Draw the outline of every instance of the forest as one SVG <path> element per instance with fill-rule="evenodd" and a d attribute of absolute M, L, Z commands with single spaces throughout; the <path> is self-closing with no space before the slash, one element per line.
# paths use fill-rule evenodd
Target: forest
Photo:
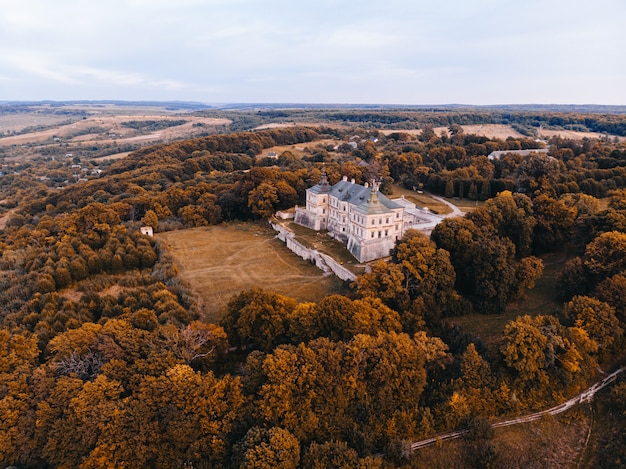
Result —
<path fill-rule="evenodd" d="M 0 200 L 8 219 L 0 234 L 0 464 L 28 468 L 67 467 L 367 468 L 428 467 L 427 462 L 408 449 L 410 442 L 456 428 L 470 428 L 473 440 L 464 458 L 465 467 L 500 467 L 505 457 L 491 439 L 487 421 L 539 410 L 566 400 L 624 362 L 626 318 L 626 145 L 606 139 L 569 140 L 557 136 L 543 142 L 531 137 L 496 139 L 465 133 L 458 123 L 444 122 L 450 132 L 438 135 L 429 123 L 418 135 L 359 127 L 303 126 L 216 135 L 147 147 L 104 166 L 100 177 L 59 189 L 39 177 L 43 168 L 56 168 L 50 157 L 20 165 L 0 177 Z M 360 183 L 379 178 L 384 193 L 397 186 L 475 202 L 475 209 L 464 217 L 444 219 L 428 238 L 410 229 L 385 260 L 372 263 L 370 271 L 318 303 L 301 303 L 268 290 L 252 289 L 232 297 L 218 324 L 207 322 L 191 291 L 179 277 L 176 265 L 155 239 L 139 233 L 145 224 L 161 232 L 238 221 L 262 223 L 276 211 L 304 204 L 306 188 L 318 183 L 323 169 L 332 184 L 346 175 Z M 560 308 L 519 316 L 506 325 L 498 343 L 486 343 L 450 320 L 476 313 L 497 316 L 530 292 L 544 271 L 544 256 L 555 253 L 568 259 L 557 280 Z M 626 380 L 620 379 L 609 391 L 604 404 L 620 419 L 604 451 L 594 456 L 598 467 L 617 467 L 626 457 Z M 626 127 L 624 117 L 589 115 L 585 127 L 599 126 L 620 136 Z M 264 149 L 299 144 L 306 147 L 303 158 L 286 149 L 275 159 L 258 157 Z M 488 158 L 493 151 L 544 149 L 550 152 Z M 358 147 L 322 143 L 331 138 L 348 139 L 358 136 Z M 400 123 L 400 114 L 375 123 Z M 349 121 L 352 114 L 340 109 L 337 117 Z M 576 124 L 565 114 L 560 125 Z"/>

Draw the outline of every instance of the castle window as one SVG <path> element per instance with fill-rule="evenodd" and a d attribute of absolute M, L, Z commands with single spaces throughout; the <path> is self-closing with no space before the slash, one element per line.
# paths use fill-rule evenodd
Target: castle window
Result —
<path fill-rule="evenodd" d="M 396 213 L 396 218 L 399 218 L 399 213 Z"/>
<path fill-rule="evenodd" d="M 327 213 L 326 212 L 325 208 L 324 210 L 323 208 L 323 214 Z"/>
<path fill-rule="evenodd" d="M 386 224 L 389 224 L 389 219 L 387 216 L 386 220 Z"/>
<path fill-rule="evenodd" d="M 389 236 L 388 235 L 388 230 L 385 230 L 385 237 Z"/>
<path fill-rule="evenodd" d="M 371 233 L 371 238 L 374 238 L 374 232 Z"/>
<path fill-rule="evenodd" d="M 378 238 L 381 238 L 381 231 L 378 231 Z"/>
<path fill-rule="evenodd" d="M 382 224 L 382 218 L 379 218 L 379 224 Z"/>

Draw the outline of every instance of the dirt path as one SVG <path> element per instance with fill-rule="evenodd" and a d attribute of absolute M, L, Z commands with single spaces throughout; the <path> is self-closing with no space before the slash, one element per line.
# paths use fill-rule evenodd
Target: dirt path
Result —
<path fill-rule="evenodd" d="M 460 208 L 444 199 L 438 196 L 428 193 L 428 196 L 439 202 L 444 204 L 448 206 L 452 211 L 451 213 L 440 215 L 444 218 L 460 217 L 464 217 L 465 213 Z"/>
<path fill-rule="evenodd" d="M 546 415 L 557 415 L 568 410 L 576 405 L 591 401 L 596 393 L 616 380 L 617 376 L 624 371 L 623 366 L 586 390 L 574 397 L 563 403 L 543 411 L 537 412 L 520 417 L 500 422 L 491 423 L 492 428 L 497 428 L 535 421 Z M 467 428 L 442 434 L 423 440 L 415 442 L 411 444 L 411 449 L 414 450 L 429 446 L 441 441 L 449 440 L 459 438 L 468 432 Z"/>

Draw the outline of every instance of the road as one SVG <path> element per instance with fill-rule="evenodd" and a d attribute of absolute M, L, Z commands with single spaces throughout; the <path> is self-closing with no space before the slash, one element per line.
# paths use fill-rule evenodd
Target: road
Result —
<path fill-rule="evenodd" d="M 440 216 L 443 218 L 460 217 L 464 217 L 465 213 L 457 206 L 438 196 L 428 193 L 427 195 L 433 199 L 448 206 L 453 212 Z"/>
<path fill-rule="evenodd" d="M 517 418 L 491 424 L 493 428 L 497 428 L 535 421 L 541 418 L 545 415 L 556 415 L 566 411 L 578 404 L 591 401 L 596 393 L 613 382 L 616 378 L 624 369 L 623 367 L 608 375 L 603 379 L 581 393 L 567 401 L 552 408 Z M 467 433 L 468 429 L 461 429 L 456 431 L 440 434 L 430 438 L 412 443 L 410 448 L 414 450 L 435 444 L 439 441 L 449 440 L 458 438 Z"/>
<path fill-rule="evenodd" d="M 458 217 L 462 217 L 466 214 L 453 204 L 442 198 L 429 193 L 424 193 L 434 200 L 446 205 L 451 209 L 451 212 L 443 215 L 435 214 L 427 209 L 419 208 L 418 211 L 417 217 L 419 221 L 411 227 L 429 237 L 435 227 L 445 218 Z"/>

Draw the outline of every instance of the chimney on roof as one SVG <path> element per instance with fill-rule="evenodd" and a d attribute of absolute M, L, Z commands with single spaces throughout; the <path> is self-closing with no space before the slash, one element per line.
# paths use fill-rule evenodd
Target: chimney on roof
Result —
<path fill-rule="evenodd" d="M 369 183 L 367 182 L 365 182 L 364 185 L 365 188 L 369 188 Z"/>
<path fill-rule="evenodd" d="M 350 182 L 352 183 L 350 184 L 355 184 L 355 180 L 353 177 Z"/>
<path fill-rule="evenodd" d="M 347 181 L 347 176 L 344 175 L 342 178 L 342 181 Z"/>

